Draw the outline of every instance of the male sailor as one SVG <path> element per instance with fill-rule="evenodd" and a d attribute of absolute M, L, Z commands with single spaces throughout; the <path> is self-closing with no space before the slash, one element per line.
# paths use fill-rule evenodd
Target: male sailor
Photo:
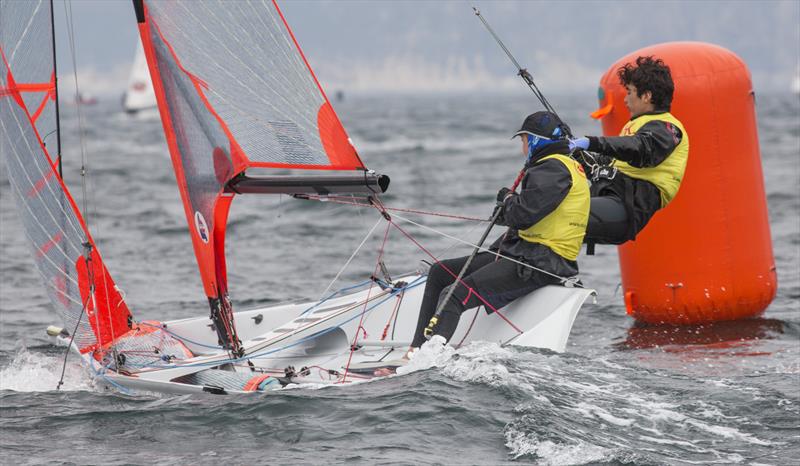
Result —
<path fill-rule="evenodd" d="M 462 280 L 456 284 L 456 277 L 469 257 L 463 257 L 445 260 L 432 266 L 428 275 L 417 326 L 408 356 L 426 341 L 424 333 L 441 300 L 447 299 L 449 287 L 454 287 L 432 331 L 449 341 L 456 330 L 461 314 L 466 310 L 483 305 L 488 313 L 545 285 L 561 283 L 563 278 L 576 276 L 578 272 L 577 258 L 585 233 L 590 204 L 589 186 L 581 165 L 569 156 L 569 145 L 562 122 L 554 113 L 541 111 L 528 116 L 513 137 L 520 136 L 522 143 L 522 152 L 527 158 L 526 169 L 519 194 L 503 187 L 497 195 L 498 207 L 501 211 L 498 223 L 509 228 L 489 249 L 502 254 L 501 258 L 487 251 L 477 254 L 466 271 Z M 508 257 L 519 262 L 514 262 L 503 258 Z"/>
<path fill-rule="evenodd" d="M 636 237 L 656 212 L 667 205 L 675 196 L 679 189 L 687 162 L 689 149 L 689 138 L 681 122 L 669 112 L 673 96 L 674 86 L 669 67 L 660 59 L 649 56 L 639 56 L 634 64 L 628 63 L 618 69 L 617 76 L 628 92 L 624 100 L 632 118 L 623 128 L 619 137 L 586 137 L 569 140 L 571 150 L 581 149 L 600 154 L 600 163 L 589 163 L 592 183 L 591 211 L 586 236 L 587 243 L 592 244 L 621 244 Z"/>

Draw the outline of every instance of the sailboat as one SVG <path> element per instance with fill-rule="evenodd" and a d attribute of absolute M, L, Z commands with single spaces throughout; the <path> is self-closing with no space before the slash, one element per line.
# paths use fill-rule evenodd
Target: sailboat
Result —
<path fill-rule="evenodd" d="M 137 40 L 137 46 L 135 58 L 132 66 L 130 75 L 122 101 L 123 108 L 128 113 L 136 113 L 144 110 L 155 109 L 157 105 L 147 64 L 141 42 Z"/>
<path fill-rule="evenodd" d="M 62 326 L 50 328 L 48 332 L 78 356 L 98 383 L 122 391 L 231 394 L 260 392 L 293 383 L 344 384 L 384 374 L 371 369 L 403 356 L 413 336 L 426 276 L 419 272 L 390 278 L 381 272 L 380 252 L 375 271 L 361 282 L 318 299 L 234 312 L 228 289 L 225 256 L 226 224 L 230 205 L 237 196 L 287 194 L 303 199 L 351 196 L 375 207 L 376 219 L 407 234 L 380 199 L 390 179 L 365 167 L 275 2 L 198 2 L 133 0 L 134 9 L 208 306 L 194 318 L 159 321 L 137 321 L 110 275 L 81 214 L 59 173 L 60 146 L 54 155 L 41 137 L 58 128 L 54 52 L 42 50 L 52 41 L 51 3 L 38 1 L 0 3 L 0 49 L 4 69 L 0 70 L 0 138 L 11 184 L 36 265 Z M 479 309 L 466 313 L 450 343 L 458 345 L 478 340 L 563 351 L 577 313 L 594 291 L 580 287 L 547 286 L 490 315 Z"/>

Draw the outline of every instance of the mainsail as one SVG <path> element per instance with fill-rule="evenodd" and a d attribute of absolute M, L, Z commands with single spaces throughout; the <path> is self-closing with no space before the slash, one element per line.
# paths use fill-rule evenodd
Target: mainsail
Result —
<path fill-rule="evenodd" d="M 7 169 L 7 174 L 38 269 L 53 306 L 69 332 L 74 332 L 74 342 L 82 352 L 93 351 L 98 360 L 114 341 L 130 329 L 131 315 L 105 267 L 76 205 L 59 174 L 48 148 L 56 147 L 55 72 L 53 49 L 51 2 L 42 0 L 16 2 L 0 1 L 0 145 Z"/>
<path fill-rule="evenodd" d="M 167 140 L 206 294 L 210 300 L 212 316 L 222 344 L 233 353 L 240 352 L 228 299 L 224 246 L 226 222 L 231 200 L 235 194 L 255 192 L 314 193 L 383 191 L 388 181 L 365 169 L 325 94 L 316 79 L 275 2 L 173 1 L 134 0 L 134 5 Z M 341 177 L 280 177 L 254 178 L 244 175 L 249 168 L 312 169 L 323 170 L 359 170 L 358 174 Z"/>
<path fill-rule="evenodd" d="M 131 70 L 131 72 L 123 100 L 123 107 L 127 113 L 132 113 L 151 108 L 156 107 L 156 101 L 143 48 L 140 41 L 137 41 L 137 46 L 135 58 Z"/>

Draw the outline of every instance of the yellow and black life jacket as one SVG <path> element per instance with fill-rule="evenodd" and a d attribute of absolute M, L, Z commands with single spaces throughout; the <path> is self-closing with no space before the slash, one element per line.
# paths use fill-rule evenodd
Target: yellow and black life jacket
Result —
<path fill-rule="evenodd" d="M 682 134 L 682 139 L 670 155 L 658 165 L 654 167 L 638 168 L 619 160 L 615 161 L 614 165 L 621 172 L 633 178 L 649 181 L 659 189 L 661 197 L 661 208 L 665 207 L 677 194 L 683 177 L 688 158 L 689 146 L 689 138 L 681 122 L 669 113 L 664 113 L 643 115 L 629 121 L 622 129 L 620 136 L 629 136 L 634 134 L 646 123 L 656 120 L 665 121 L 678 127 Z"/>
<path fill-rule="evenodd" d="M 572 185 L 567 195 L 555 210 L 538 222 L 527 229 L 517 231 L 519 237 L 526 241 L 545 245 L 559 255 L 569 260 L 577 260 L 586 230 L 590 207 L 590 193 L 588 183 L 582 166 L 576 161 L 565 155 L 553 154 L 542 158 L 540 162 L 549 159 L 556 159 L 562 162 L 570 172 L 572 179 Z"/>

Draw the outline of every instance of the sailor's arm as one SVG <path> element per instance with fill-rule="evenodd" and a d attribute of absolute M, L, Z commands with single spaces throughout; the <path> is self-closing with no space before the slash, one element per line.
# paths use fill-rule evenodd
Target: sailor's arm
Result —
<path fill-rule="evenodd" d="M 588 137 L 589 142 L 588 150 L 613 157 L 626 162 L 637 168 L 655 167 L 665 160 L 674 150 L 680 142 L 683 136 L 681 130 L 676 126 L 668 122 L 659 120 L 653 120 L 643 125 L 634 135 L 628 136 L 606 137 Z"/>
<path fill-rule="evenodd" d="M 504 214 L 505 224 L 512 228 L 519 229 L 526 229 L 537 223 L 556 209 L 567 195 L 572 185 L 572 177 L 566 166 L 557 159 L 549 159 L 529 169 L 519 195 L 509 196 L 504 203 Z"/>

